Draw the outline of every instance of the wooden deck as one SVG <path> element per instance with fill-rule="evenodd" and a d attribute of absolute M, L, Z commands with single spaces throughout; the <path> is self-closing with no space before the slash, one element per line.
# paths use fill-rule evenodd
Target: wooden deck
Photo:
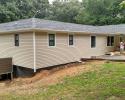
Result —
<path fill-rule="evenodd" d="M 96 59 L 108 60 L 117 61 L 125 61 L 125 55 L 112 55 L 114 56 L 108 55 L 104 55 L 96 57 Z"/>
<path fill-rule="evenodd" d="M 104 55 L 96 56 L 89 58 L 84 58 L 80 59 L 83 61 L 90 60 L 104 60 L 117 61 L 125 61 L 125 53 L 124 51 L 121 55 L 120 52 L 111 52 L 113 53 L 109 53 L 109 55 Z"/>

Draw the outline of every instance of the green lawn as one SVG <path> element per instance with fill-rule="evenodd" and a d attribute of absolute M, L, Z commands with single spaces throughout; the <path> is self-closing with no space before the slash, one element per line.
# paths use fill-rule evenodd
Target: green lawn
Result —
<path fill-rule="evenodd" d="M 100 65 L 101 70 L 90 72 L 84 73 L 80 75 L 73 77 L 71 77 L 65 78 L 63 82 L 52 86 L 46 87 L 40 87 L 37 94 L 29 95 L 15 95 L 15 93 L 14 92 L 7 95 L 4 95 L 0 97 L 0 100 L 125 100 L 125 63 L 115 62 L 109 62 L 111 63 L 106 63 L 102 65 Z M 93 67 L 95 66 L 97 65 L 93 65 Z"/>

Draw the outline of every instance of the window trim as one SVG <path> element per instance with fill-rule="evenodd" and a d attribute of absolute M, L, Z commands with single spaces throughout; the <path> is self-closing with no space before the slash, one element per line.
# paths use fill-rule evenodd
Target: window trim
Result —
<path fill-rule="evenodd" d="M 68 33 L 68 46 L 70 47 L 74 47 L 75 45 L 75 37 L 74 33 Z M 73 35 L 73 45 L 70 45 L 69 42 L 69 36 L 72 35 Z"/>
<path fill-rule="evenodd" d="M 113 47 L 115 42 L 115 37 L 113 36 L 112 35 L 110 36 L 111 35 L 107 36 L 106 39 L 107 44 L 106 42 L 107 47 Z M 113 46 L 112 44 L 112 40 L 111 42 L 112 38 L 113 37 L 114 41 L 113 42 Z M 108 38 L 109 37 L 109 42 L 110 42 L 108 46 Z"/>
<path fill-rule="evenodd" d="M 123 36 L 120 36 L 119 38 L 120 42 L 123 42 L 124 38 L 123 40 Z"/>
<path fill-rule="evenodd" d="M 14 45 L 15 47 L 19 47 L 20 45 L 20 35 L 19 34 L 14 34 Z M 16 40 L 16 35 L 18 36 L 18 40 Z M 15 42 L 18 41 L 18 44 Z"/>
<path fill-rule="evenodd" d="M 47 42 L 48 44 L 47 43 L 48 47 L 56 47 L 56 33 L 52 32 L 48 32 L 50 33 L 47 33 Z M 49 36 L 50 34 L 54 34 L 55 36 L 55 45 L 54 46 L 50 46 L 49 43 Z"/>
<path fill-rule="evenodd" d="M 96 48 L 97 44 L 97 36 L 95 35 L 91 35 L 90 38 L 90 44 L 91 48 Z M 95 37 L 95 46 L 92 47 L 92 37 Z"/>

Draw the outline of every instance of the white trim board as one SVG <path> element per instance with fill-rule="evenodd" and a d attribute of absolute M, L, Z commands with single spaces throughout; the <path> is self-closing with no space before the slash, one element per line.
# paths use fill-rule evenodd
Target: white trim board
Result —
<path fill-rule="evenodd" d="M 34 35 L 36 35 L 34 31 L 33 34 L 33 49 L 34 61 L 34 72 L 36 72 L 36 36 Z"/>

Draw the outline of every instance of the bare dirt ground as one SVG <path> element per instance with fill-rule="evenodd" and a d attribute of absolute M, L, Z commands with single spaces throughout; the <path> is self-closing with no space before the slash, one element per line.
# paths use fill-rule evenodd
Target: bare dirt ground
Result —
<path fill-rule="evenodd" d="M 38 92 L 38 88 L 41 87 L 47 87 L 48 85 L 52 85 L 57 83 L 61 83 L 64 78 L 68 76 L 69 77 L 77 75 L 81 73 L 87 72 L 90 71 L 98 70 L 99 69 L 99 65 L 101 65 L 105 62 L 103 61 L 91 61 L 83 63 L 77 64 L 79 63 L 75 64 L 70 64 L 58 67 L 59 68 L 54 68 L 50 70 L 43 70 L 38 73 L 34 76 L 33 77 L 21 78 L 17 78 L 12 81 L 13 82 L 8 81 L 0 82 L 0 90 L 3 90 L 1 91 L 0 92 L 0 94 L 13 92 L 20 94 L 26 94 L 24 93 L 30 94 L 35 92 L 36 93 Z"/>

